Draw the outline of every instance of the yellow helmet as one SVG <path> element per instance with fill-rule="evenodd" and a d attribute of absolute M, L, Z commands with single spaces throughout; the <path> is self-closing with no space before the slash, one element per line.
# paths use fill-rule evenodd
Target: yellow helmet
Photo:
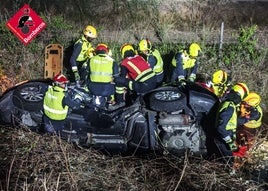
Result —
<path fill-rule="evenodd" d="M 97 38 L 97 33 L 96 28 L 90 25 L 89 25 L 85 27 L 83 31 L 83 33 L 86 37 L 93 38 Z"/>
<path fill-rule="evenodd" d="M 190 56 L 195 57 L 197 57 L 199 53 L 200 50 L 201 52 L 201 50 L 200 46 L 196 43 L 192 43 L 189 48 L 189 52 Z"/>
<path fill-rule="evenodd" d="M 132 45 L 128 43 L 126 43 L 122 45 L 120 49 L 121 54 L 122 58 L 124 58 L 125 52 L 130 50 L 134 52 L 135 52 L 135 51 Z"/>
<path fill-rule="evenodd" d="M 139 44 L 139 50 L 142 51 L 146 51 L 151 49 L 152 47 L 151 43 L 148 39 L 144 39 L 140 41 Z"/>
<path fill-rule="evenodd" d="M 226 72 L 222 70 L 219 70 L 213 73 L 213 75 L 212 80 L 213 84 L 223 84 L 227 82 L 227 74 Z"/>
<path fill-rule="evenodd" d="M 261 97 L 256 93 L 254 92 L 252 92 L 248 94 L 249 95 L 244 98 L 243 103 L 244 103 L 248 105 L 255 108 L 255 107 L 259 105 L 261 101 Z"/>
<path fill-rule="evenodd" d="M 232 89 L 233 91 L 239 94 L 239 95 L 242 101 L 247 95 L 248 97 L 249 91 L 248 86 L 244 83 L 238 83 L 236 84 L 232 87 Z"/>

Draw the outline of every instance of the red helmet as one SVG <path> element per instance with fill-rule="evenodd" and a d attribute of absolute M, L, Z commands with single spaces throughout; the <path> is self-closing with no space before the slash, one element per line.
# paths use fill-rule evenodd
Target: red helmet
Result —
<path fill-rule="evenodd" d="M 57 74 L 53 79 L 56 84 L 64 84 L 68 83 L 68 79 L 62 74 Z"/>
<path fill-rule="evenodd" d="M 109 51 L 109 49 L 107 45 L 102 43 L 103 44 L 98 44 L 95 50 L 96 52 L 101 51 L 105 51 L 106 55 Z"/>

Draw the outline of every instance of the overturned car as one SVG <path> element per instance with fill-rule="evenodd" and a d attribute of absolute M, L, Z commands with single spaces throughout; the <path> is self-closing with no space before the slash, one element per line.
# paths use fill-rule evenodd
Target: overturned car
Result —
<path fill-rule="evenodd" d="M 70 142 L 74 142 L 84 147 L 91 147 L 112 153 L 144 153 L 155 152 L 162 153 L 166 152 L 181 155 L 188 151 L 196 155 L 204 155 L 215 152 L 214 141 L 214 136 L 217 120 L 217 113 L 219 106 L 219 100 L 213 93 L 198 84 L 189 82 L 186 86 L 181 86 L 176 83 L 161 86 L 143 95 L 131 95 L 125 106 L 113 110 L 100 108 L 91 103 L 95 100 L 91 94 L 73 85 L 69 85 L 68 91 L 74 91 L 83 97 L 83 104 L 80 108 L 74 109 L 69 113 L 66 122 L 66 127 L 60 133 L 60 137 Z M 16 127 L 25 126 L 36 132 L 42 133 L 42 117 L 43 99 L 45 91 L 52 81 L 48 80 L 31 80 L 17 85 L 7 90 L 0 98 L 0 110 L 1 114 L 0 119 L 1 124 L 12 125 Z"/>

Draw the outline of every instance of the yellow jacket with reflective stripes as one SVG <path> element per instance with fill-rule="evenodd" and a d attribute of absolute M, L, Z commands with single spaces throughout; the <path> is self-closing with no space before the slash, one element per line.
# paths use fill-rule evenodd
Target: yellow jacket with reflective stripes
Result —
<path fill-rule="evenodd" d="M 53 120 L 62 120 L 66 119 L 68 111 L 68 107 L 67 105 L 63 107 L 62 104 L 63 99 L 65 95 L 64 90 L 64 89 L 57 86 L 49 86 L 44 98 L 43 109 L 44 107 L 44 112 L 46 116 Z"/>
<path fill-rule="evenodd" d="M 113 64 L 114 60 L 109 56 L 105 54 L 99 54 L 95 56 L 94 56 L 90 59 L 89 66 L 90 70 L 89 77 L 92 83 L 93 82 L 100 82 L 107 83 L 112 81 L 113 73 Z"/>
<path fill-rule="evenodd" d="M 77 61 L 81 62 L 85 61 L 90 57 L 89 52 L 89 50 L 93 48 L 92 44 L 86 40 L 86 39 L 83 35 L 81 38 L 77 40 L 75 44 L 77 43 L 81 43 L 82 44 L 81 51 L 76 60 Z"/>
<path fill-rule="evenodd" d="M 181 54 L 182 60 L 183 69 L 191 68 L 195 66 L 196 62 L 196 59 L 192 58 L 191 59 L 186 51 L 180 51 L 178 54 Z M 176 56 L 177 54 L 175 54 L 172 60 L 172 64 L 175 68 L 177 64 Z"/>
<path fill-rule="evenodd" d="M 155 58 L 156 58 L 157 62 L 153 69 L 153 70 L 156 74 L 164 72 L 163 71 L 163 60 L 160 53 L 157 49 L 155 49 L 151 52 L 152 54 Z"/>
<path fill-rule="evenodd" d="M 220 113 L 225 109 L 229 107 L 232 107 L 233 108 L 233 112 L 231 116 L 231 117 L 227 123 L 225 128 L 226 130 L 230 130 L 234 132 L 236 131 L 237 125 L 237 115 L 236 106 L 233 102 L 229 101 L 225 101 L 222 105 L 220 109 Z M 227 119 L 223 119 L 221 120 L 225 120 Z"/>
<path fill-rule="evenodd" d="M 259 118 L 255 120 L 251 120 L 245 123 L 244 126 L 248 128 L 259 128 L 261 126 L 262 122 L 263 113 L 262 108 L 258 105 L 256 108 L 259 113 L 260 113 L 260 117 Z"/>

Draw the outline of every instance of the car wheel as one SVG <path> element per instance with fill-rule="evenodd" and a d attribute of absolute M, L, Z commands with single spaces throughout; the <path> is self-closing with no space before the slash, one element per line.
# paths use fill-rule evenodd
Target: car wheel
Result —
<path fill-rule="evenodd" d="M 42 109 L 43 107 L 43 101 L 45 90 L 46 87 L 47 89 L 47 84 L 39 82 L 29 82 L 29 83 L 22 85 L 18 87 L 14 90 L 13 97 L 13 104 L 17 107 L 24 110 L 31 111 L 37 111 Z"/>
<path fill-rule="evenodd" d="M 152 92 L 149 99 L 150 104 L 149 104 L 151 109 L 157 111 L 161 112 L 162 111 L 168 112 L 172 112 L 180 110 L 184 108 L 185 107 L 184 100 L 185 96 L 183 93 L 176 89 L 166 89 L 164 90 L 160 90 Z"/>

